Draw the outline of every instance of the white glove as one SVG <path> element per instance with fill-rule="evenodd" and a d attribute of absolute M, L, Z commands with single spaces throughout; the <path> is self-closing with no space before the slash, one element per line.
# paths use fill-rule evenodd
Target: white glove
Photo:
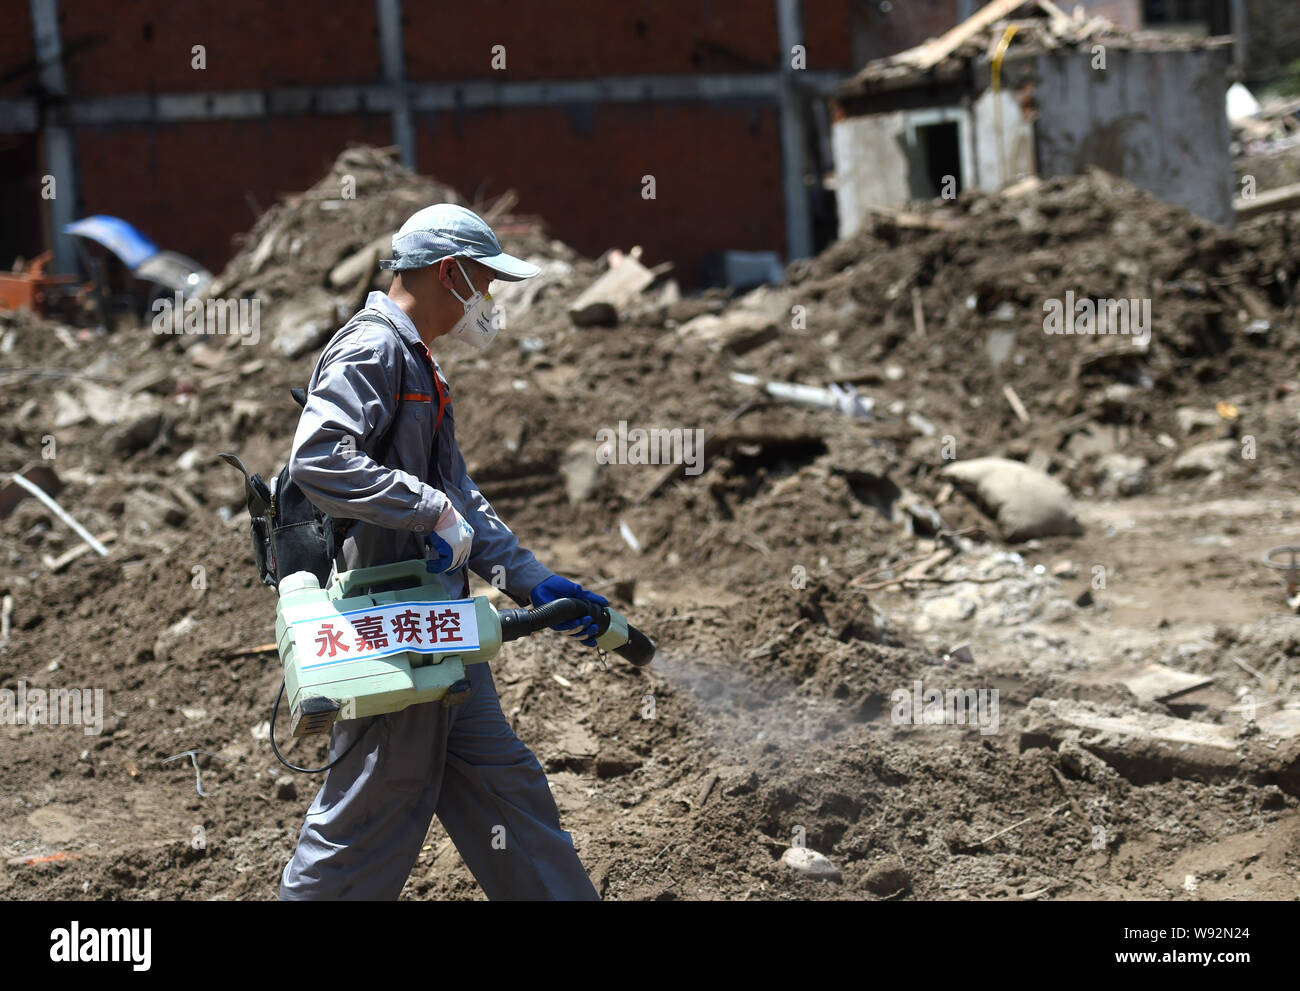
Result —
<path fill-rule="evenodd" d="M 435 570 L 439 572 L 455 571 L 464 566 L 470 555 L 474 531 L 465 519 L 450 504 L 436 522 L 434 532 L 426 538 L 430 551 L 430 558 L 436 561 Z"/>

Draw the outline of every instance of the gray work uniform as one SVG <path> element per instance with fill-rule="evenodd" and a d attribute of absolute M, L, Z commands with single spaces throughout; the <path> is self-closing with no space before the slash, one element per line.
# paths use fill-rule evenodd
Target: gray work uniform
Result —
<path fill-rule="evenodd" d="M 326 777 L 306 816 L 295 853 L 283 871 L 280 899 L 396 899 L 416 861 L 434 813 L 486 894 L 491 899 L 594 899 L 598 897 L 560 820 L 541 765 L 505 721 L 488 664 L 468 665 L 470 695 L 458 707 L 426 702 L 392 713 L 334 724 L 329 761 L 337 759 L 363 731 L 363 740 Z M 433 377 L 436 366 L 408 317 L 385 294 L 371 292 L 365 307 L 386 317 L 393 326 L 353 319 L 329 342 L 314 371 L 287 470 L 310 500 L 329 515 L 360 521 L 349 530 L 337 565 L 348 569 L 428 556 L 423 541 L 450 501 L 475 531 L 468 566 L 483 579 L 497 582 L 518 604 L 527 602 L 530 589 L 553 574 L 521 546 L 471 480 L 456 441 L 450 402 L 435 433 L 440 394 Z M 440 576 L 448 598 L 468 594 L 465 568 Z M 383 466 L 371 458 L 395 414 L 398 418 Z"/>

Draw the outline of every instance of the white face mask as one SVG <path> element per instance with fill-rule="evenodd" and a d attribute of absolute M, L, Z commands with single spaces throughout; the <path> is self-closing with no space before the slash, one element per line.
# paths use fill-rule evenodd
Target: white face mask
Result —
<path fill-rule="evenodd" d="M 450 338 L 466 342 L 479 349 L 484 349 L 490 344 L 496 335 L 498 327 L 490 294 L 485 295 L 477 290 L 467 299 L 460 296 L 453 287 L 451 291 L 464 307 L 464 314 L 447 334 Z M 456 263 L 465 279 L 467 285 L 473 286 L 458 258 Z"/>

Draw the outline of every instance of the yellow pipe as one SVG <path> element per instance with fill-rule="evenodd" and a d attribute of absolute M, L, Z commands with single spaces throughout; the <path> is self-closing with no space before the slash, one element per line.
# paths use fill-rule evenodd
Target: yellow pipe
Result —
<path fill-rule="evenodd" d="M 995 93 L 1000 92 L 1001 72 L 1002 63 L 1007 50 L 1018 28 L 1016 24 L 1009 24 L 999 42 L 992 61 L 992 88 Z"/>
<path fill-rule="evenodd" d="M 1007 50 L 1018 29 L 1015 24 L 1008 24 L 996 49 L 992 62 L 991 77 L 992 90 L 994 94 L 994 129 L 998 160 L 999 184 L 1007 182 L 1002 126 L 1001 102 L 998 96 L 1001 89 L 1001 66 Z"/>

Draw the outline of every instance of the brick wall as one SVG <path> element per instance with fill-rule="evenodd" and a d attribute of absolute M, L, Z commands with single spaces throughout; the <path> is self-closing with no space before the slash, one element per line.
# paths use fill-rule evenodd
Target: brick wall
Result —
<path fill-rule="evenodd" d="M 726 249 L 785 251 L 779 122 L 775 105 L 742 101 L 523 107 L 415 115 L 418 167 L 474 196 L 518 189 L 520 212 L 544 215 L 555 235 L 594 255 L 611 245 L 643 244 L 651 261 L 672 259 L 686 282 L 696 280 L 708 255 Z M 549 81 L 625 75 L 756 73 L 774 71 L 787 55 L 780 50 L 774 0 L 628 0 L 614 5 L 562 0 L 548 4 L 503 0 L 437 5 L 404 0 L 403 17 L 405 72 L 412 83 L 466 80 Z M 324 5 L 302 1 L 226 0 L 196 8 L 166 0 L 60 0 L 58 10 L 71 98 L 381 82 L 383 69 L 373 0 Z M 77 212 L 122 215 L 158 242 L 218 270 L 232 254 L 232 236 L 252 226 L 250 195 L 264 208 L 280 194 L 309 186 L 348 142 L 392 143 L 391 119 L 380 114 L 78 127 L 75 136 L 80 173 Z M 802 0 L 808 68 L 848 72 L 852 67 L 852 0 Z M 0 43 L 0 70 L 31 59 L 30 20 L 23 2 Z M 641 199 L 641 175 L 656 175 L 658 199 Z M 506 72 L 491 69 L 492 45 L 506 45 Z M 8 161 L 21 163 L 38 138 L 29 134 Z M 207 69 L 191 68 L 193 45 L 205 45 Z"/>
<path fill-rule="evenodd" d="M 419 158 L 426 170 L 471 195 L 491 196 L 513 187 L 519 191 L 519 211 L 545 216 L 551 233 L 593 257 L 611 246 L 644 245 L 647 263 L 673 260 L 677 276 L 690 284 L 701 279 L 704 259 L 722 249 L 785 251 L 779 125 L 776 109 L 765 106 L 677 104 L 522 109 L 416 115 Z M 655 176 L 656 199 L 642 199 L 642 175 Z"/>
<path fill-rule="evenodd" d="M 342 4 L 253 0 L 223 0 L 199 5 L 161 0 L 59 0 L 60 26 L 64 46 L 82 48 L 67 59 L 69 92 L 82 96 L 263 88 L 282 86 L 376 81 L 381 73 L 374 2 L 356 0 Z M 205 46 L 206 70 L 192 69 L 192 47 Z"/>
<path fill-rule="evenodd" d="M 103 212 L 127 219 L 161 247 L 185 253 L 216 272 L 234 252 L 231 237 L 250 228 L 256 218 L 249 196 L 265 209 L 281 195 L 303 189 L 318 180 L 338 152 L 351 140 L 387 145 L 391 129 L 387 114 L 365 118 L 343 116 L 179 123 L 162 126 L 126 125 L 80 129 L 76 135 L 81 172 L 78 216 Z"/>

